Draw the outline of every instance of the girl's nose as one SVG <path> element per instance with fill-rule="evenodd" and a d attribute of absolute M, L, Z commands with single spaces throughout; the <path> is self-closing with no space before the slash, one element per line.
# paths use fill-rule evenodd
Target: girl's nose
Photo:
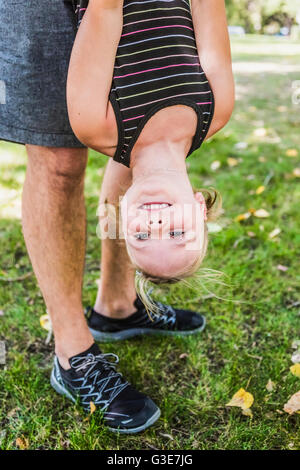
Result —
<path fill-rule="evenodd" d="M 150 219 L 148 223 L 148 224 L 152 226 L 153 228 L 157 226 L 161 226 L 163 222 L 162 221 L 161 219 L 157 220 L 154 220 Z"/>
<path fill-rule="evenodd" d="M 161 215 L 162 214 L 155 214 L 151 213 L 153 214 L 149 214 L 149 216 L 147 219 L 147 225 L 151 227 L 150 228 L 154 229 L 155 228 L 161 228 L 161 227 L 163 224 L 163 219 Z"/>

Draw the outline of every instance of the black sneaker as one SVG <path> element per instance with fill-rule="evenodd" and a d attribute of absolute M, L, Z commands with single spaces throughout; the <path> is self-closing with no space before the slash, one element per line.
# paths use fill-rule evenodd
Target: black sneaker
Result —
<path fill-rule="evenodd" d="M 70 358 L 71 369 L 65 370 L 60 366 L 57 356 L 54 359 L 54 365 L 51 376 L 51 384 L 58 393 L 67 397 L 74 402 L 78 400 L 86 412 L 90 412 L 91 406 L 91 402 L 103 412 L 104 421 L 110 430 L 121 433 L 136 433 L 144 430 L 154 423 L 160 416 L 160 410 L 150 398 L 134 389 L 123 377 L 121 373 L 115 371 L 115 365 L 118 361 L 118 356 L 114 354 L 102 354 L 95 342 L 89 349 L 82 353 Z M 109 362 L 109 358 L 114 358 L 113 362 Z"/>
<path fill-rule="evenodd" d="M 89 328 L 95 340 L 102 342 L 122 340 L 139 335 L 148 334 L 171 335 L 181 336 L 193 334 L 201 332 L 205 327 L 205 317 L 198 313 L 192 311 L 176 309 L 158 302 L 155 302 L 160 311 L 158 314 L 151 312 L 149 316 L 144 305 L 138 297 L 134 303 L 136 310 L 133 314 L 124 319 L 114 319 L 102 315 L 89 306 L 86 310 L 86 315 Z"/>

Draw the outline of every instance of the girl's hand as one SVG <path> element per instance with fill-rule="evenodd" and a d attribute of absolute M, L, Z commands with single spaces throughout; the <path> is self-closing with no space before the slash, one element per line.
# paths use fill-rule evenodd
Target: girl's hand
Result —
<path fill-rule="evenodd" d="M 67 83 L 67 104 L 70 123 L 75 134 L 82 143 L 91 148 L 99 148 L 101 142 L 107 138 L 108 132 L 107 116 L 109 103 L 109 95 L 111 87 L 116 53 L 122 30 L 123 20 L 123 0 L 90 0 L 89 4 L 78 29 L 74 43 L 69 64 Z"/>
<path fill-rule="evenodd" d="M 199 58 L 202 67 L 209 81 L 213 91 L 215 100 L 215 110 L 213 119 L 208 133 L 206 137 L 207 139 L 223 127 L 228 121 L 232 113 L 234 105 L 234 80 L 232 70 L 232 66 L 230 44 L 225 6 L 224 0 L 192 0 L 192 15 Z"/>

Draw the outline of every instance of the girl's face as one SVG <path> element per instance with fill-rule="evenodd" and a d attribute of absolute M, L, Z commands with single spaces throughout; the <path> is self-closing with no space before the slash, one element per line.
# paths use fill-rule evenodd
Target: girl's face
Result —
<path fill-rule="evenodd" d="M 204 222 L 206 218 L 206 205 L 202 193 L 194 193 L 186 175 L 179 173 L 164 175 L 162 179 L 157 175 L 152 175 L 135 182 L 122 199 L 121 208 L 122 226 L 129 255 L 133 262 L 142 270 L 153 276 L 169 278 L 180 274 L 193 264 L 198 259 L 203 241 L 204 231 Z"/>

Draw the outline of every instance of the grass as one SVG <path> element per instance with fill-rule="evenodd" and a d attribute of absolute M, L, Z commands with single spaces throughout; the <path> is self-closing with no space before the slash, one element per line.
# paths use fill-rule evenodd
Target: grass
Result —
<path fill-rule="evenodd" d="M 119 436 L 106 431 L 97 412 L 87 419 L 81 410 L 56 394 L 50 385 L 49 378 L 52 362 L 53 344 L 45 345 L 46 332 L 40 328 L 39 318 L 46 310 L 34 276 L 15 282 L 9 282 L 2 279 L 21 277 L 31 269 L 21 232 L 20 215 L 20 197 L 26 162 L 24 147 L 4 142 L 0 142 L 0 193 L 2 197 L 1 244 L 0 319 L 0 339 L 6 341 L 7 363 L 0 368 L 0 449 L 16 449 L 16 438 L 27 440 L 31 449 L 300 449 L 300 415 L 289 416 L 281 410 L 289 397 L 300 389 L 300 380 L 290 373 L 293 340 L 299 338 L 300 315 L 299 302 L 299 186 L 292 169 L 299 166 L 299 159 L 286 156 L 286 149 L 300 149 L 299 106 L 292 104 L 292 82 L 300 78 L 298 64 L 300 46 L 286 39 L 251 36 L 234 40 L 232 45 L 237 89 L 236 109 L 228 126 L 188 159 L 188 165 L 192 183 L 199 187 L 214 186 L 223 194 L 225 212 L 219 222 L 223 230 L 211 234 L 209 250 L 204 266 L 221 270 L 228 276 L 229 287 L 204 284 L 211 291 L 234 302 L 213 298 L 201 287 L 190 289 L 180 286 L 155 291 L 161 301 L 204 312 L 208 321 L 206 330 L 198 336 L 179 339 L 149 337 L 101 346 L 103 351 L 117 353 L 121 358 L 120 369 L 128 379 L 157 402 L 162 410 L 162 418 L 146 432 L 135 436 Z M 86 198 L 88 213 L 88 238 L 85 279 L 83 296 L 85 304 L 92 304 L 96 296 L 100 247 L 96 232 L 96 213 L 99 189 L 106 159 L 91 151 L 86 180 Z M 241 386 L 254 395 L 253 418 L 242 415 L 240 409 L 224 406 Z M 253 217 L 239 223 L 234 220 L 237 215 L 245 212 L 250 208 L 263 208 L 271 214 L 266 220 Z M 282 231 L 274 240 L 269 238 L 269 233 L 277 227 Z M 277 385 L 271 393 L 265 389 L 269 378 Z M 237 159 L 239 164 L 231 168 L 227 163 L 228 156 Z M 221 162 L 220 168 L 214 172 L 210 165 L 215 159 Z M 267 186 L 263 193 L 257 195 L 254 190 L 261 185 Z M 238 142 L 247 142 L 247 147 L 239 151 Z M 279 271 L 277 265 L 287 266 L 287 271 Z"/>

